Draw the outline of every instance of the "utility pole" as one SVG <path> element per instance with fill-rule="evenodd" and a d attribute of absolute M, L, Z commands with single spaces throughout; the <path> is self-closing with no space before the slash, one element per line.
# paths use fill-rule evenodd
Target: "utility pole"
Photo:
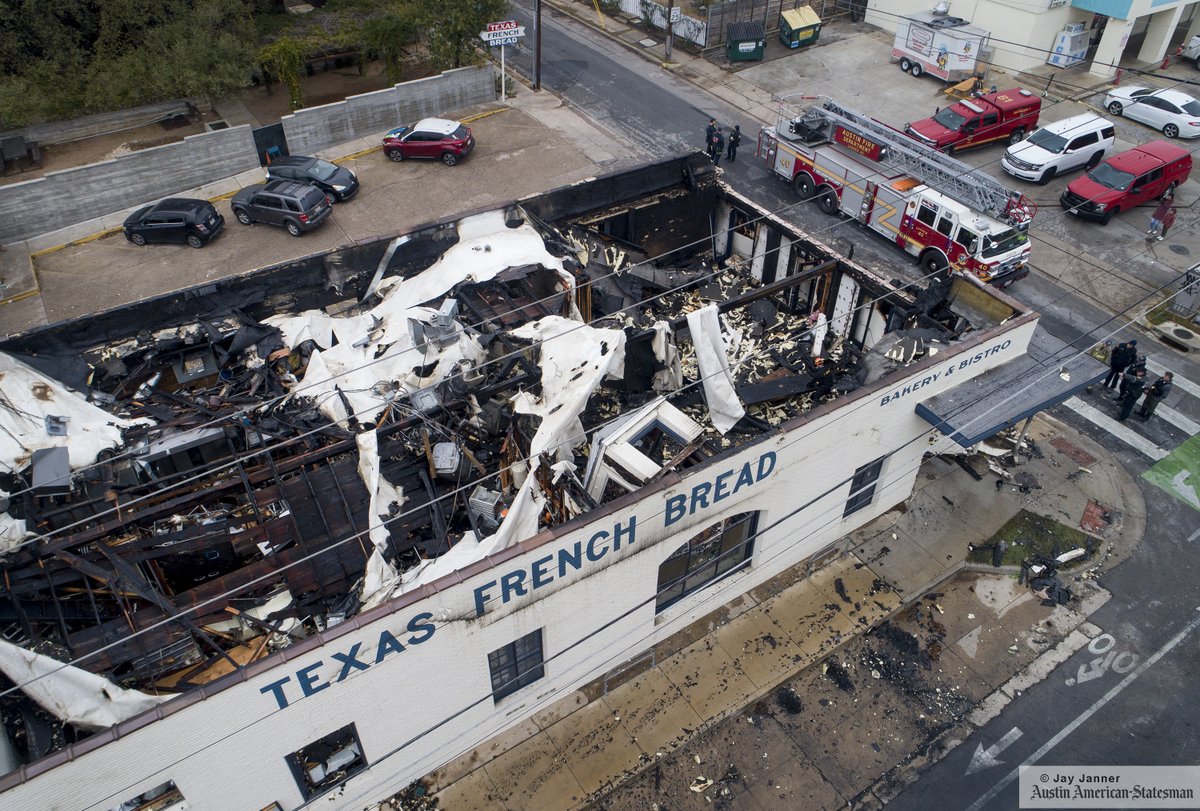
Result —
<path fill-rule="evenodd" d="M 665 52 L 665 59 L 669 62 L 672 56 L 673 32 L 673 22 L 674 0 L 668 0 L 667 11 L 666 37 Z"/>
<path fill-rule="evenodd" d="M 541 17 L 542 9 L 541 0 L 534 0 L 534 52 L 532 85 L 534 91 L 539 91 L 541 80 L 542 42 L 542 32 Z"/>

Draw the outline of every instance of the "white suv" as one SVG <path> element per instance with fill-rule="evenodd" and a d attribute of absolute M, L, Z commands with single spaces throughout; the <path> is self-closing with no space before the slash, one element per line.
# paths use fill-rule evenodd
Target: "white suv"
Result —
<path fill-rule="evenodd" d="M 1025 140 L 1009 147 L 1000 161 L 1005 171 L 1016 177 L 1045 185 L 1056 175 L 1069 170 L 1085 166 L 1091 168 L 1098 164 L 1104 155 L 1115 143 L 1115 128 L 1111 122 L 1093 114 L 1083 114 L 1058 121 L 1038 128 Z"/>

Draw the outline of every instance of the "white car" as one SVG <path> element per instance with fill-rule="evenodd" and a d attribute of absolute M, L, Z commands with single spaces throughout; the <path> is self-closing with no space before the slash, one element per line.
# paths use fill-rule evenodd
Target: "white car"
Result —
<path fill-rule="evenodd" d="M 1191 96 L 1175 90 L 1140 87 L 1116 88 L 1105 97 L 1103 105 L 1113 115 L 1121 115 L 1146 124 L 1161 132 L 1168 138 L 1191 138 L 1200 137 L 1200 103 Z"/>
<path fill-rule="evenodd" d="M 1081 167 L 1094 168 L 1115 143 L 1115 126 L 1107 120 L 1090 112 L 1040 126 L 1027 139 L 1009 147 L 1001 160 L 1001 167 L 1011 175 L 1044 185 L 1057 175 Z"/>

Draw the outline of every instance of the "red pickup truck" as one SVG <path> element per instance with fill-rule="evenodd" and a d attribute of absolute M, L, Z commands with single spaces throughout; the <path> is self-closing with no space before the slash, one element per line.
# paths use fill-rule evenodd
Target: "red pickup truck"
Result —
<path fill-rule="evenodd" d="M 916 140 L 948 154 L 1003 139 L 1011 145 L 1021 141 L 1026 134 L 1037 127 L 1041 104 L 1040 97 L 1023 88 L 988 93 L 968 100 L 960 101 L 936 112 L 935 116 L 905 125 L 904 132 Z"/>

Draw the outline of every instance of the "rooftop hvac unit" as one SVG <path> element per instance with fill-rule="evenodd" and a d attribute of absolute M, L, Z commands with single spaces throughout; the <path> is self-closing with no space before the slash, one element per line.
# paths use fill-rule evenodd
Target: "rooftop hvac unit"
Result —
<path fill-rule="evenodd" d="M 477 485 L 470 495 L 468 506 L 468 512 L 475 525 L 482 529 L 490 531 L 495 530 L 499 525 L 500 493 L 485 488 L 481 485 Z"/>

